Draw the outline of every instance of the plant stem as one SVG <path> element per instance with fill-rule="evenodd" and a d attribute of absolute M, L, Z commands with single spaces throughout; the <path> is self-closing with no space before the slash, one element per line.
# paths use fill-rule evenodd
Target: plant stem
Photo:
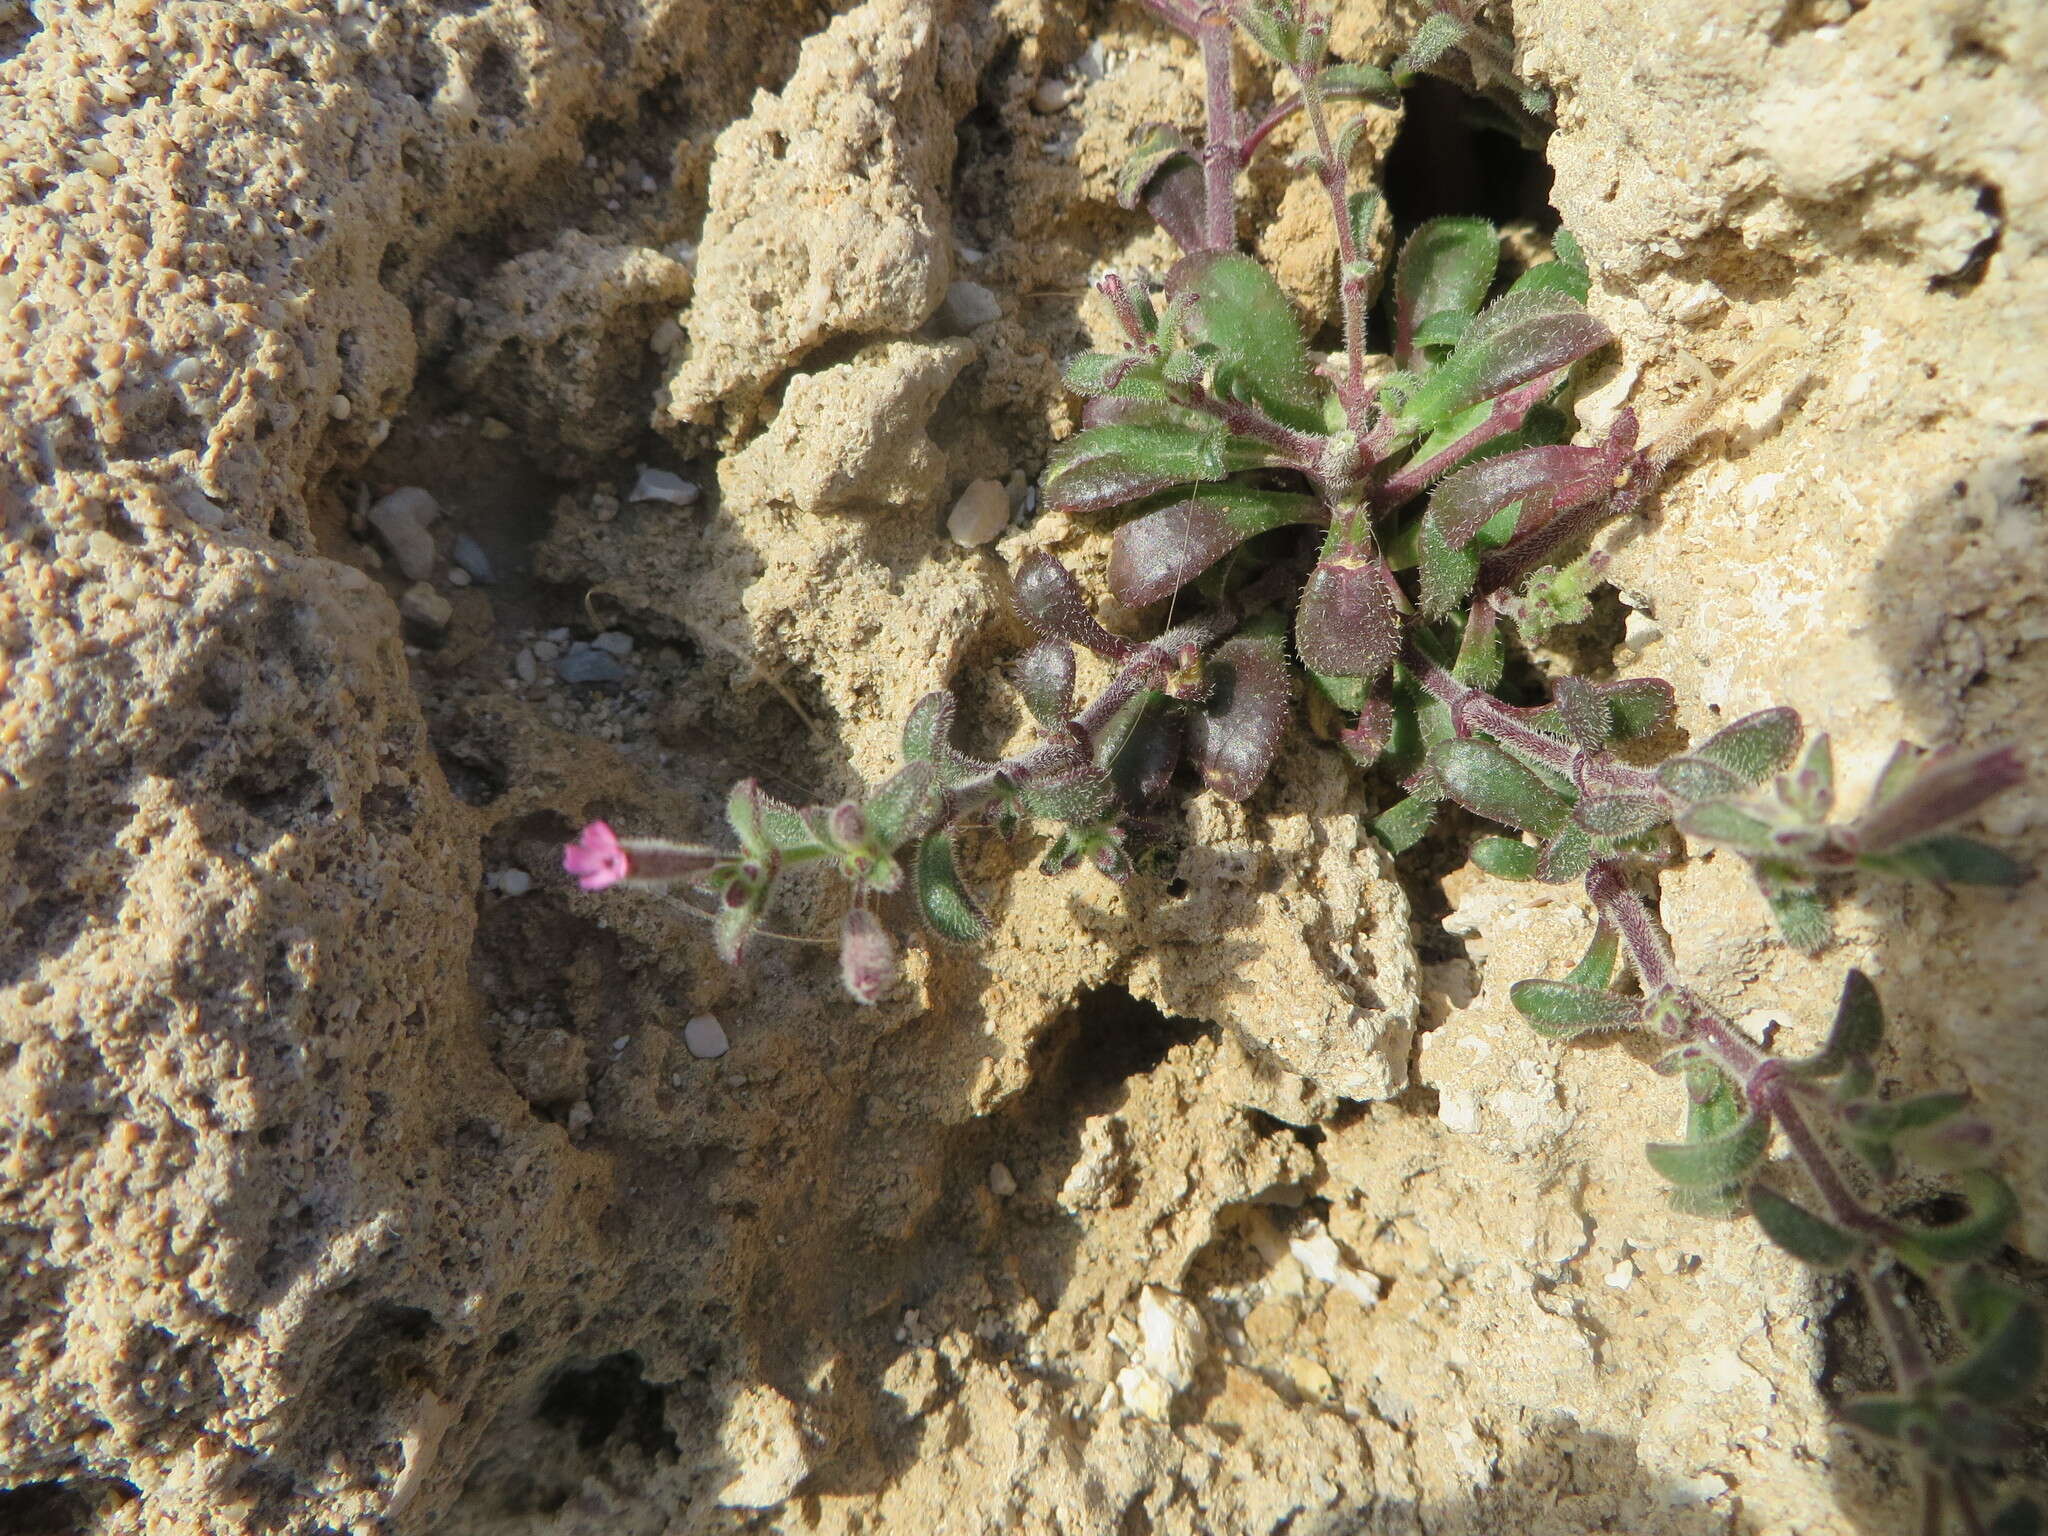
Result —
<path fill-rule="evenodd" d="M 1428 459 L 1412 460 L 1379 484 L 1373 492 L 1373 505 L 1382 512 L 1392 510 L 1428 488 L 1430 484 L 1484 444 L 1505 433 L 1520 428 L 1530 411 L 1550 393 L 1564 370 L 1557 369 L 1495 398 L 1489 418 Z"/>
<path fill-rule="evenodd" d="M 1526 724 L 1512 707 L 1504 704 L 1485 691 L 1464 684 L 1411 643 L 1403 651 L 1403 662 L 1425 690 L 1450 707 L 1453 725 L 1462 736 L 1478 729 L 1530 760 L 1570 777 L 1579 789 L 1651 799 L 1671 810 L 1680 808 L 1651 771 L 1616 762 L 1604 753 L 1588 753 Z"/>
<path fill-rule="evenodd" d="M 1220 4 L 1205 4 L 1199 15 L 1196 32 L 1201 49 L 1206 79 L 1207 134 L 1202 156 L 1205 178 L 1205 211 L 1208 249 L 1223 251 L 1235 249 L 1237 241 L 1235 197 L 1235 179 L 1239 166 L 1239 115 L 1235 102 L 1230 21 Z"/>
<path fill-rule="evenodd" d="M 1348 372 L 1339 392 L 1350 426 L 1362 435 L 1370 426 L 1365 388 L 1365 308 L 1369 269 L 1358 246 L 1350 217 L 1348 167 L 1339 158 L 1330 132 L 1319 68 L 1293 68 L 1298 83 L 1300 104 L 1316 138 L 1319 167 L 1318 176 L 1330 200 L 1340 261 L 1340 298 Z"/>

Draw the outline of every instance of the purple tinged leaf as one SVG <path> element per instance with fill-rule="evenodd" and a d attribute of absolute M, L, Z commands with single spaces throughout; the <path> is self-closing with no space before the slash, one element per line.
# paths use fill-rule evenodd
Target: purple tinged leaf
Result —
<path fill-rule="evenodd" d="M 1227 800 L 1243 801 L 1264 779 L 1276 752 L 1291 705 L 1294 684 L 1278 637 L 1237 636 L 1218 648 L 1208 666 L 1213 688 L 1206 708 L 1194 714 L 1188 724 L 1191 757 L 1206 786 Z"/>
<path fill-rule="evenodd" d="M 1652 734 L 1671 718 L 1675 709 L 1675 692 L 1667 681 L 1654 678 L 1638 678 L 1600 685 L 1600 690 L 1612 716 L 1615 736 L 1623 740 L 1633 740 Z"/>
<path fill-rule="evenodd" d="M 1076 668 L 1072 646 L 1064 640 L 1045 639 L 1026 652 L 1016 666 L 1014 682 L 1034 718 L 1043 727 L 1066 722 L 1072 714 Z"/>
<path fill-rule="evenodd" d="M 1370 767 L 1380 759 L 1391 743 L 1396 720 L 1392 702 L 1382 694 L 1371 694 L 1361 701 L 1355 723 L 1339 732 L 1338 743 L 1359 767 Z"/>
<path fill-rule="evenodd" d="M 2019 754 L 2008 746 L 1973 751 L 1947 747 L 1910 763 L 1910 773 L 1902 767 L 1888 768 L 1880 787 L 1880 797 L 1852 827 L 1861 852 L 1874 855 L 1926 838 L 1966 816 L 2025 777 Z"/>
<path fill-rule="evenodd" d="M 848 911 L 841 928 L 839 957 L 841 979 L 847 991 L 855 1001 L 864 1005 L 874 1005 L 896 981 L 898 966 L 894 942 L 871 912 L 861 906 Z"/>
<path fill-rule="evenodd" d="M 2029 867 L 1998 850 L 1965 837 L 1949 834 L 1939 834 L 1878 854 L 1863 855 L 1857 862 L 1866 867 L 1908 878 L 1922 879 L 1941 884 L 2016 888 L 2033 878 Z"/>
<path fill-rule="evenodd" d="M 1184 251 L 1198 251 L 1206 242 L 1207 198 L 1202 167 L 1191 158 L 1171 160 L 1147 182 L 1142 197 L 1144 209 Z"/>
<path fill-rule="evenodd" d="M 1295 629 L 1296 648 L 1304 665 L 1325 676 L 1376 679 L 1390 667 L 1400 644 L 1401 626 L 1383 559 L 1375 553 L 1362 557 L 1343 555 L 1324 558 L 1309 575 L 1297 607 Z"/>
<path fill-rule="evenodd" d="M 1101 656 L 1121 661 L 1137 649 L 1136 643 L 1107 631 L 1091 615 L 1077 581 L 1055 557 L 1040 550 L 1025 557 L 1014 578 L 1014 597 L 1020 615 L 1040 636 L 1079 644 Z"/>
<path fill-rule="evenodd" d="M 1839 1228 L 1763 1184 L 1753 1185 L 1749 1191 L 1750 1209 L 1769 1239 L 1801 1261 L 1822 1268 L 1837 1268 L 1847 1263 L 1862 1247 L 1862 1239 Z"/>
<path fill-rule="evenodd" d="M 1221 424 L 1162 417 L 1156 402 L 1138 401 L 1151 412 L 1141 419 L 1090 427 L 1061 443 L 1051 455 L 1040 487 L 1047 507 L 1056 511 L 1085 512 L 1104 510 L 1177 486 L 1222 480 L 1238 463 L 1227 454 Z"/>
<path fill-rule="evenodd" d="M 1724 767 L 1695 757 L 1686 756 L 1670 759 L 1658 767 L 1657 776 L 1661 785 L 1680 799 L 1698 802 L 1741 793 L 1747 787 L 1741 779 Z"/>
<path fill-rule="evenodd" d="M 1405 242 L 1397 264 L 1395 288 L 1396 356 L 1401 368 L 1414 367 L 1415 330 L 1422 322 L 1442 313 L 1476 313 L 1491 285 L 1498 261 L 1499 239 L 1491 224 L 1478 218 L 1442 218 L 1423 223 Z"/>
<path fill-rule="evenodd" d="M 856 849 L 865 843 L 868 828 L 860 805 L 850 801 L 842 801 L 831 809 L 827 824 L 832 844 L 842 849 Z"/>
<path fill-rule="evenodd" d="M 1430 505 L 1447 541 L 1460 549 L 1500 512 L 1518 501 L 1523 504 L 1516 531 L 1534 531 L 1562 512 L 1609 493 L 1633 454 L 1638 430 L 1634 412 L 1624 409 L 1617 417 L 1606 442 L 1594 446 L 1551 445 L 1512 450 L 1465 466 L 1445 478 L 1433 492 Z"/>
<path fill-rule="evenodd" d="M 1219 486 L 1144 514 L 1116 530 L 1107 576 L 1112 593 L 1127 607 L 1141 608 L 1172 594 L 1250 537 L 1282 525 L 1314 522 L 1322 516 L 1320 502 L 1309 496 Z"/>

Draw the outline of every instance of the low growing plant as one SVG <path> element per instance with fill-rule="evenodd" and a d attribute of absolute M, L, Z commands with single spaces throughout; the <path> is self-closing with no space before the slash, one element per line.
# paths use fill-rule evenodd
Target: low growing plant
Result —
<path fill-rule="evenodd" d="M 1034 553 L 1014 572 L 1017 609 L 1039 637 L 1014 676 L 1039 729 L 1032 746 L 994 763 L 953 746 L 954 696 L 930 694 L 904 725 L 902 769 L 863 798 L 799 809 L 743 781 L 727 802 L 733 846 L 619 837 L 593 822 L 564 855 L 583 887 L 681 883 L 710 898 L 719 953 L 737 963 L 782 878 L 805 865 L 832 870 L 851 890 L 839 949 L 846 990 L 872 1004 L 895 979 L 895 947 L 876 906 L 907 885 L 926 925 L 943 940 L 975 942 L 989 927 L 955 860 L 963 831 L 1049 826 L 1048 874 L 1088 863 L 1119 881 L 1131 874 L 1135 816 L 1164 796 L 1184 763 L 1209 791 L 1241 801 L 1260 785 L 1304 685 L 1343 712 L 1342 750 L 1397 773 L 1407 792 L 1374 826 L 1397 853 L 1419 841 L 1447 801 L 1511 831 L 1476 841 L 1473 862 L 1505 880 L 1582 885 L 1599 919 L 1589 952 L 1566 977 L 1517 982 L 1512 1002 L 1541 1035 L 1646 1029 L 1686 1093 L 1683 1135 L 1647 1150 L 1683 1210 L 1751 1214 L 1776 1244 L 1859 1285 L 1890 1354 L 1892 1389 L 1846 1403 L 1848 1422 L 1907 1448 L 1919 1468 L 1926 1528 L 2017 1536 L 2043 1526 L 2030 1498 L 1993 1504 L 1993 1478 L 2021 1444 L 2013 1412 L 2037 1380 L 2044 1350 L 2041 1309 L 1993 1271 L 2018 1207 L 1992 1165 L 1992 1131 L 1959 1092 L 1887 1100 L 1875 1086 L 1884 1018 L 1869 979 L 1851 970 L 1826 1045 L 1804 1059 L 1773 1054 L 1685 983 L 1649 899 L 1659 873 L 1701 843 L 1745 859 L 1786 943 L 1809 954 L 1829 943 L 1828 885 L 1859 872 L 1948 885 L 2012 885 L 2026 876 L 2012 859 L 1950 830 L 2021 775 L 2015 752 L 1898 749 L 1860 812 L 1838 817 L 1830 743 L 1784 707 L 1753 714 L 1676 754 L 1647 750 L 1674 713 L 1669 683 L 1555 676 L 1542 703 L 1513 703 L 1504 685 L 1511 644 L 1585 618 L 1601 572 L 1587 535 L 1642 508 L 1732 379 L 1650 435 L 1626 408 L 1596 442 L 1572 443 L 1562 405 L 1577 366 L 1612 339 L 1585 306 L 1589 272 L 1567 234 L 1551 260 L 1503 280 L 1496 232 L 1481 219 L 1435 219 L 1407 238 L 1389 284 L 1390 356 L 1368 353 L 1380 200 L 1348 172 L 1362 116 L 1338 120 L 1342 102 L 1389 98 L 1415 68 L 1443 69 L 1528 121 L 1548 100 L 1512 79 L 1509 48 L 1458 5 L 1441 5 L 1391 72 L 1328 57 L 1328 15 L 1303 0 L 1144 0 L 1161 21 L 1197 42 L 1208 74 L 1206 142 L 1153 130 L 1122 179 L 1124 201 L 1147 209 L 1184 250 L 1159 289 L 1113 273 L 1100 282 L 1121 331 L 1117 348 L 1073 359 L 1065 382 L 1086 400 L 1082 429 L 1055 450 L 1041 485 L 1048 507 L 1116 519 L 1108 586 L 1132 610 L 1170 599 L 1186 617 L 1145 642 L 1110 633 L 1057 559 Z M 1317 357 L 1274 276 L 1238 249 L 1237 177 L 1275 127 L 1298 114 L 1308 130 L 1299 157 L 1326 190 L 1336 231 L 1342 350 Z M 1240 111 L 1233 76 L 1233 25 L 1293 83 L 1262 115 Z M 1960 1217 L 1927 1223 L 1900 1213 L 1907 1166 L 1945 1176 Z M 1939 1302 L 1957 1351 L 1938 1360 L 1907 1300 L 1908 1276 Z M 1076 696 L 1077 646 L 1112 664 L 1110 680 L 1083 704 Z"/>

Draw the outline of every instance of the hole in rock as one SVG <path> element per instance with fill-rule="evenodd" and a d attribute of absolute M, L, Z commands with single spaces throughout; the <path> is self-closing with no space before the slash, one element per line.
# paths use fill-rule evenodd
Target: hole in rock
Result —
<path fill-rule="evenodd" d="M 574 1431 L 580 1450 L 592 1450 L 620 1434 L 645 1455 L 677 1453 L 677 1444 L 664 1418 L 665 1390 L 645 1380 L 642 1360 L 635 1351 L 623 1351 L 602 1358 L 586 1366 L 564 1368 L 548 1386 L 538 1407 L 538 1416 L 549 1425 Z"/>
<path fill-rule="evenodd" d="M 1386 161 L 1384 187 L 1398 240 L 1427 219 L 1455 215 L 1481 215 L 1500 225 L 1526 221 L 1549 235 L 1560 223 L 1549 201 L 1553 174 L 1541 151 L 1524 147 L 1512 134 L 1487 123 L 1485 105 L 1447 81 L 1425 76 L 1403 93 L 1404 120 Z"/>
<path fill-rule="evenodd" d="M 1175 1045 L 1199 1038 L 1209 1027 L 1200 1021 L 1174 1018 L 1118 986 L 1105 986 L 1085 993 L 1052 1032 L 1044 1048 L 1057 1065 L 1052 1069 L 1060 1086 L 1050 1101 L 1093 1114 L 1113 1100 L 1126 1081 L 1156 1069 Z"/>

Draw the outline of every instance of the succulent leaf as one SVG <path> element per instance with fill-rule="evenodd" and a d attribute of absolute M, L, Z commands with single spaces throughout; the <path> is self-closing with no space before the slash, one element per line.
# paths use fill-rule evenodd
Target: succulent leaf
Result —
<path fill-rule="evenodd" d="M 1567 802 L 1548 787 L 1532 770 L 1492 743 L 1470 738 L 1454 738 L 1434 745 L 1429 758 L 1447 793 L 1470 811 L 1491 820 L 1549 838 L 1562 827 L 1570 811 Z"/>
<path fill-rule="evenodd" d="M 1041 637 L 1072 642 L 1113 660 L 1123 660 L 1137 648 L 1135 642 L 1107 631 L 1095 620 L 1074 577 L 1056 558 L 1044 551 L 1034 551 L 1021 562 L 1014 576 L 1014 597 L 1019 614 Z"/>
<path fill-rule="evenodd" d="M 1585 986 L 1570 982 L 1533 979 L 1516 982 L 1509 991 L 1512 1004 L 1537 1033 L 1554 1038 L 1571 1038 L 1582 1034 L 1632 1025 L 1638 1021 L 1640 1005 L 1637 999 L 1622 997 L 1603 988 Z"/>
<path fill-rule="evenodd" d="M 1496 836 L 1488 836 L 1476 840 L 1471 849 L 1470 855 L 1473 863 L 1486 872 L 1500 878 L 1519 881 L 1534 880 L 1540 850 L 1535 846 L 1513 839 Z"/>
<path fill-rule="evenodd" d="M 1221 480 L 1239 463 L 1228 451 L 1221 424 L 1154 416 L 1148 419 L 1088 427 L 1059 445 L 1050 457 L 1040 488 L 1048 508 L 1083 513 L 1108 509 L 1173 487 Z"/>
<path fill-rule="evenodd" d="M 939 832 L 927 836 L 919 846 L 913 870 L 913 882 L 918 906 L 925 922 L 940 937 L 959 943 L 974 943 L 986 935 L 989 924 L 979 905 L 962 880 L 955 864 L 953 840 L 949 833 Z"/>
<path fill-rule="evenodd" d="M 1862 1239 L 1832 1224 L 1764 1184 L 1755 1184 L 1748 1190 L 1751 1212 L 1771 1240 L 1796 1258 L 1820 1268 L 1839 1268 L 1861 1251 Z"/>

